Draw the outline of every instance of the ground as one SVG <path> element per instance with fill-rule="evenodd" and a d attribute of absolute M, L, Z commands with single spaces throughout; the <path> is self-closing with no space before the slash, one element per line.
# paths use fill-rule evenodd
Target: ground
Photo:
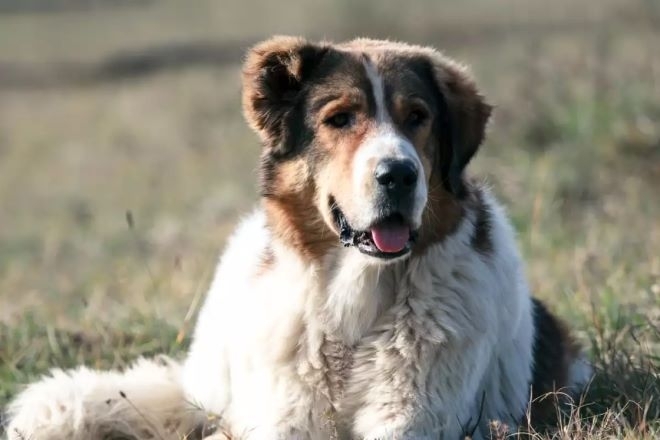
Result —
<path fill-rule="evenodd" d="M 657 438 L 660 434 L 660 74 L 660 3 L 653 0 L 560 0 L 542 3 L 515 0 L 450 2 L 375 0 L 358 2 L 285 0 L 252 7 L 245 2 L 200 0 L 193 5 L 178 1 L 6 0 L 0 10 L 0 409 L 25 384 L 53 366 L 68 367 L 82 363 L 101 368 L 123 367 L 137 356 L 162 352 L 182 356 L 220 249 L 235 222 L 256 203 L 255 174 L 258 143 L 240 115 L 239 69 L 242 49 L 268 35 L 282 33 L 340 40 L 359 35 L 393 38 L 433 45 L 470 65 L 495 110 L 488 139 L 469 172 L 486 180 L 505 203 L 514 222 L 533 292 L 575 328 L 598 372 L 580 410 L 563 420 L 561 428 L 538 438 Z"/>

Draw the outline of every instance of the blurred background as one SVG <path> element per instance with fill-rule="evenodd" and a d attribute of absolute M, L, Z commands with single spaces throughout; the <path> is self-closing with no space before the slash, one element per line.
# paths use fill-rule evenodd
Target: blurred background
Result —
<path fill-rule="evenodd" d="M 484 93 L 497 108 L 486 141 L 470 172 L 484 178 L 506 203 L 517 229 L 533 291 L 580 329 L 585 340 L 624 328 L 656 329 L 635 337 L 656 352 L 660 307 L 660 0 L 517 0 L 413 1 L 375 0 L 185 1 L 177 0 L 0 0 L 0 365 L 0 403 L 12 394 L 14 384 L 51 365 L 68 365 L 82 361 L 98 365 L 118 365 L 138 354 L 162 350 L 179 351 L 186 343 L 192 320 L 226 237 L 240 217 L 255 204 L 257 138 L 244 124 L 240 108 L 240 65 L 245 48 L 275 33 L 339 40 L 360 36 L 383 37 L 434 46 L 470 65 Z"/>

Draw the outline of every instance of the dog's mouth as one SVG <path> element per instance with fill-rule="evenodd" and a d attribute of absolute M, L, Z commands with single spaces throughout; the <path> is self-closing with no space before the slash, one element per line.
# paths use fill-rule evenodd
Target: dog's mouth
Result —
<path fill-rule="evenodd" d="M 391 259 L 400 257 L 409 253 L 417 237 L 417 231 L 411 229 L 410 225 L 406 222 L 403 215 L 399 213 L 393 213 L 375 221 L 367 230 L 356 230 L 351 227 L 346 217 L 333 199 L 331 197 L 330 205 L 334 221 L 340 232 L 340 242 L 346 247 L 354 246 L 363 254 L 383 259 Z"/>

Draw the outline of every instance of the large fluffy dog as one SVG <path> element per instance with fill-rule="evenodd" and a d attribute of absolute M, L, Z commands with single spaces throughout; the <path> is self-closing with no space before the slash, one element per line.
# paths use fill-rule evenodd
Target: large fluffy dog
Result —
<path fill-rule="evenodd" d="M 487 190 L 466 180 L 463 171 L 482 141 L 490 110 L 465 69 L 432 49 L 391 42 L 360 39 L 344 44 L 314 44 L 298 38 L 276 37 L 251 48 L 243 69 L 243 98 L 245 117 L 264 142 L 260 169 L 261 207 L 240 225 L 221 260 L 199 320 L 190 352 L 182 368 L 170 361 L 142 360 L 126 372 L 58 371 L 27 388 L 10 406 L 10 439 L 99 439 L 114 435 L 140 438 L 181 438 L 205 423 L 202 409 L 219 415 L 221 427 L 213 436 L 240 439 L 449 439 L 489 437 L 489 421 L 497 420 L 513 429 L 524 420 L 532 396 L 564 387 L 574 392 L 587 379 L 588 369 L 566 329 L 529 295 L 511 227 L 502 209 Z"/>

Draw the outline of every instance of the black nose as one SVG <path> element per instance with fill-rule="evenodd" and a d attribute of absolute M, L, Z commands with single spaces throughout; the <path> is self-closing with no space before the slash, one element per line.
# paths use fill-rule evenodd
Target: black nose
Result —
<path fill-rule="evenodd" d="M 410 159 L 385 159 L 378 164 L 375 171 L 375 178 L 379 185 L 386 189 L 390 196 L 399 197 L 407 195 L 414 189 L 417 179 L 418 173 L 416 165 Z"/>

